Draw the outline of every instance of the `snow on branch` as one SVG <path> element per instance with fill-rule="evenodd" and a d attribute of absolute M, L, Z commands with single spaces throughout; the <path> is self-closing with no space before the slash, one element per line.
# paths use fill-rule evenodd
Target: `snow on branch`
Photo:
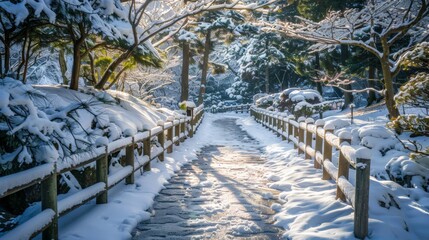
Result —
<path fill-rule="evenodd" d="M 384 90 L 379 90 L 371 87 L 367 87 L 362 89 L 347 89 L 343 87 L 349 85 L 350 85 L 356 82 L 356 81 L 346 77 L 343 77 L 344 73 L 339 73 L 334 76 L 331 76 L 325 75 L 319 80 L 315 80 L 315 82 L 321 82 L 328 86 L 336 87 L 340 89 L 345 92 L 354 93 L 359 93 L 371 91 L 375 92 L 381 95 L 385 95 Z"/>
<path fill-rule="evenodd" d="M 315 22 L 302 18 L 298 18 L 296 22 L 278 22 L 274 23 L 264 22 L 264 29 L 270 31 L 278 31 L 290 37 L 310 41 L 315 43 L 310 49 L 314 51 L 320 51 L 330 47 L 330 45 L 337 45 L 341 44 L 357 46 L 362 48 L 370 52 L 380 59 L 387 57 L 390 61 L 391 72 L 395 72 L 398 68 L 402 60 L 399 56 L 416 44 L 426 39 L 429 34 L 425 27 L 428 21 L 427 17 L 429 12 L 428 5 L 428 0 L 412 1 L 394 0 L 390 1 L 378 0 L 370 1 L 361 9 L 351 9 L 343 11 L 333 11 L 329 13 L 325 19 L 319 22 Z M 394 46 L 400 39 L 408 42 L 399 46 Z M 393 52 L 388 51 L 391 47 Z"/>

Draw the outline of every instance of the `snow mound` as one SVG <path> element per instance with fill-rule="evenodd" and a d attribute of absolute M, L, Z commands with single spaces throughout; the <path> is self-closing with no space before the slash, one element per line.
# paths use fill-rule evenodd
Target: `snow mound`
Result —
<path fill-rule="evenodd" d="M 327 120 L 324 127 L 325 129 L 336 130 L 350 126 L 350 122 L 342 119 L 333 119 L 331 120 Z"/>
<path fill-rule="evenodd" d="M 59 169 L 64 159 L 77 153 L 89 152 L 99 146 L 105 146 L 114 141 L 134 135 L 156 126 L 158 121 L 166 121 L 168 115 L 158 111 L 148 104 L 125 93 L 113 91 L 100 91 L 90 88 L 84 88 L 78 91 L 74 91 L 61 86 L 35 86 L 25 85 L 11 78 L 0 79 L 0 133 L 5 135 L 5 146 L 6 151 L 0 152 L 0 164 L 3 169 L 17 169 L 12 171 L 19 171 L 21 164 L 39 165 L 45 162 L 57 161 Z"/>
<path fill-rule="evenodd" d="M 360 128 L 359 127 L 358 133 L 360 138 L 365 138 L 363 137 L 369 136 L 377 138 L 381 138 L 386 139 L 394 137 L 394 134 L 390 130 L 383 126 L 375 125 L 367 125 Z"/>
<path fill-rule="evenodd" d="M 317 91 L 309 89 L 305 89 L 307 90 L 295 90 L 291 92 L 290 91 L 289 98 L 294 102 L 298 102 L 305 101 L 309 102 L 309 100 L 315 100 L 319 102 L 323 102 L 323 98 L 322 97 Z"/>

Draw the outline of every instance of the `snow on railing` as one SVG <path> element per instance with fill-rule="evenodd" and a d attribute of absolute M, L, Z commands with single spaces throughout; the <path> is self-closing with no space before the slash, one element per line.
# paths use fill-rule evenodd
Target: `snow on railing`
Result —
<path fill-rule="evenodd" d="M 50 175 L 54 172 L 54 163 L 48 163 L 24 171 L 2 177 L 0 177 L 0 197 L 4 197 L 11 194 L 28 187 L 28 186 L 33 184 L 35 182 L 40 182 Z"/>
<path fill-rule="evenodd" d="M 368 234 L 368 213 L 370 160 L 371 156 L 368 148 L 360 146 L 350 146 L 351 140 L 351 134 L 346 132 L 342 132 L 339 137 L 334 134 L 334 126 L 331 124 L 327 124 L 322 120 L 318 120 L 314 123 L 314 119 L 300 117 L 297 121 L 293 116 L 288 116 L 283 113 L 269 111 L 252 106 L 249 111 L 256 121 L 267 127 L 273 131 L 284 140 L 292 142 L 300 154 L 305 154 L 305 159 L 313 159 L 315 168 L 322 168 L 324 180 L 334 179 L 337 184 L 337 198 L 350 202 L 354 209 L 355 213 L 355 219 L 354 224 L 355 232 L 364 233 Z M 355 186 L 348 179 L 350 166 L 356 170 Z M 332 162 L 332 150 L 336 148 L 339 152 L 338 167 Z M 314 135 L 316 140 L 314 147 L 312 142 Z"/>
<path fill-rule="evenodd" d="M 224 106 L 217 107 L 219 106 L 213 106 L 208 110 L 213 113 L 220 113 L 224 112 L 235 111 L 236 113 L 241 112 L 241 113 L 248 112 L 249 112 L 249 108 L 251 107 L 251 104 L 242 104 L 238 105 Z"/>
<path fill-rule="evenodd" d="M 67 157 L 59 162 L 48 163 L 20 172 L 0 177 L 0 199 L 16 192 L 23 190 L 41 182 L 42 205 L 43 211 L 24 223 L 17 226 L 1 237 L 5 239 L 28 239 L 43 231 L 43 239 L 58 239 L 58 218 L 96 197 L 97 204 L 106 203 L 108 190 L 125 179 L 125 184 L 134 184 L 134 172 L 142 169 L 149 170 L 151 161 L 155 159 L 163 161 L 165 151 L 171 154 L 174 145 L 179 146 L 187 137 L 191 137 L 201 123 L 204 113 L 204 106 L 200 105 L 193 111 L 191 116 L 177 116 L 168 118 L 166 122 L 159 121 L 158 126 L 146 131 L 108 143 L 102 145 L 87 152 L 78 153 Z M 96 161 L 96 168 L 97 182 L 92 185 L 58 201 L 57 196 L 57 175 L 78 168 Z M 121 169 L 108 175 L 108 156 L 112 153 L 125 150 L 125 166 Z M 150 140 L 157 139 L 160 147 L 156 147 Z M 134 148 L 139 146 L 144 150 L 140 154 Z"/>

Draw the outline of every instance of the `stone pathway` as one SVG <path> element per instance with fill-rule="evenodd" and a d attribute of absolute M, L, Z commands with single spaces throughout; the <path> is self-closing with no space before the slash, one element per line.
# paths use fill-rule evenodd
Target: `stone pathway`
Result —
<path fill-rule="evenodd" d="M 263 165 L 264 160 L 260 156 L 260 145 L 236 125 L 235 119 L 230 118 L 214 121 L 213 126 L 224 132 L 228 143 L 224 145 L 213 145 L 204 147 L 198 155 L 198 159 L 184 166 L 178 174 L 170 180 L 166 187 L 156 198 L 153 206 L 151 219 L 140 223 L 133 232 L 134 239 L 281 239 L 281 230 L 273 225 L 271 205 L 277 201 L 273 196 L 278 196 L 278 191 L 266 187 L 267 181 L 263 176 L 266 170 Z"/>

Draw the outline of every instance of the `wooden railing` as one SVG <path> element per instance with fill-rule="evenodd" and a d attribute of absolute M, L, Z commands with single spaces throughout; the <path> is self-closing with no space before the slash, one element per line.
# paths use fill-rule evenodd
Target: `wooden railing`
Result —
<path fill-rule="evenodd" d="M 312 159 L 314 162 L 314 168 L 323 168 L 323 175 L 322 179 L 327 180 L 332 179 L 336 182 L 337 188 L 336 197 L 351 204 L 354 210 L 354 234 L 356 238 L 364 239 L 368 233 L 368 216 L 369 186 L 371 157 L 370 150 L 364 147 L 356 148 L 350 145 L 351 141 L 351 134 L 346 132 L 341 133 L 339 136 L 334 135 L 334 126 L 330 124 L 325 124 L 324 120 L 318 120 L 315 122 L 310 118 L 300 118 L 296 121 L 293 116 L 277 112 L 272 112 L 259 108 L 251 107 L 250 113 L 255 119 L 259 123 L 275 132 L 285 140 L 292 142 L 300 154 L 305 154 L 305 159 Z M 332 161 L 332 152 L 333 148 L 337 149 L 339 153 L 338 166 L 335 166 Z M 349 168 L 355 169 L 355 186 L 349 180 Z"/>
<path fill-rule="evenodd" d="M 210 112 L 215 113 L 220 113 L 224 112 L 235 111 L 236 113 L 241 112 L 241 113 L 248 112 L 249 112 L 249 107 L 250 109 L 251 104 L 243 104 L 239 105 L 228 106 L 220 107 L 212 107 L 210 110 Z"/>
<path fill-rule="evenodd" d="M 9 175 L 0 178 L 0 198 L 2 198 L 35 185 L 41 183 L 41 201 L 42 211 L 31 219 L 17 226 L 2 236 L 2 239 L 29 239 L 42 232 L 43 239 L 58 239 L 58 218 L 79 207 L 96 197 L 96 204 L 108 203 L 108 190 L 123 180 L 128 184 L 134 184 L 134 173 L 142 168 L 146 171 L 150 171 L 150 162 L 156 158 L 163 162 L 165 152 L 171 153 L 174 145 L 178 146 L 187 136 L 192 137 L 202 120 L 204 112 L 202 105 L 192 110 L 190 116 L 177 116 L 174 120 L 166 122 L 158 122 L 158 126 L 151 129 L 126 138 L 120 139 L 110 143 L 106 146 L 96 148 L 92 151 L 73 155 L 64 159 L 60 166 L 54 162 L 41 165 L 24 171 Z M 59 201 L 57 199 L 57 176 L 61 174 L 88 164 L 96 161 L 96 183 Z M 113 174 L 108 175 L 108 156 L 125 148 L 125 159 L 124 167 Z M 139 160 L 135 159 L 135 150 L 137 143 L 142 143 L 143 147 Z M 160 148 L 150 144 L 152 138 L 157 138 Z"/>

